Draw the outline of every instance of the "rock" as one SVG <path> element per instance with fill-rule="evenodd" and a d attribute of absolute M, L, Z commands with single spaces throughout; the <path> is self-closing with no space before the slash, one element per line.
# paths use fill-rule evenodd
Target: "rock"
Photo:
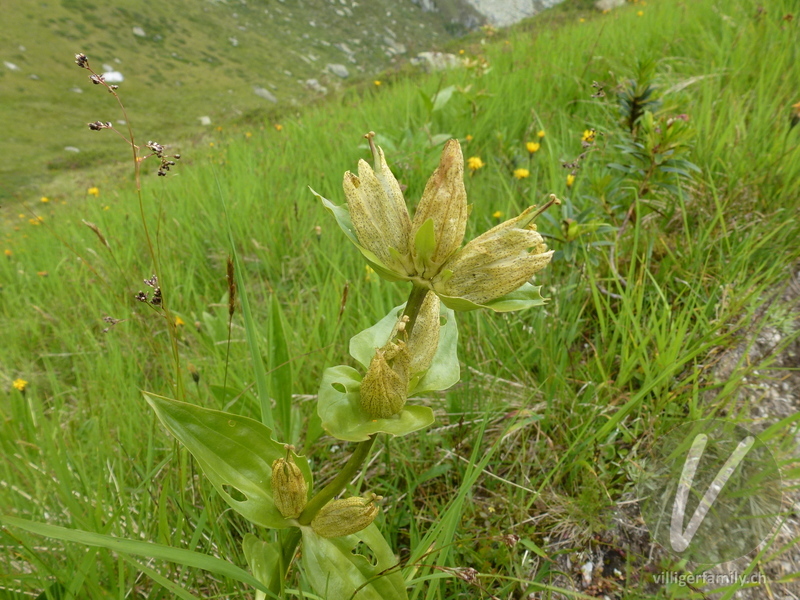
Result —
<path fill-rule="evenodd" d="M 489 24 L 500 27 L 511 25 L 559 3 L 563 0 L 465 0 L 466 4 L 482 15 Z"/>
<path fill-rule="evenodd" d="M 257 86 L 253 88 L 255 94 L 260 97 L 273 103 L 277 103 L 278 101 L 276 97 L 268 90 L 265 88 Z"/>
<path fill-rule="evenodd" d="M 425 12 L 436 12 L 437 10 L 434 0 L 412 0 L 412 4 L 413 3 L 417 5 Z"/>
<path fill-rule="evenodd" d="M 228 40 L 233 47 L 237 47 L 239 44 L 238 39 L 235 37 L 229 37 Z"/>
<path fill-rule="evenodd" d="M 343 79 L 349 77 L 349 72 L 346 66 L 339 64 L 330 64 L 330 63 L 326 65 L 326 70 L 331 73 Z"/>
<path fill-rule="evenodd" d="M 411 63 L 417 66 L 420 66 L 428 71 L 437 71 L 456 67 L 461 64 L 460 59 L 454 54 L 438 52 L 423 52 L 411 59 Z"/>
<path fill-rule="evenodd" d="M 73 153 L 79 153 L 80 151 L 80 149 L 76 147 L 72 146 L 66 146 L 64 149 L 65 151 Z"/>
<path fill-rule="evenodd" d="M 5 67 L 12 71 L 19 71 L 22 69 L 15 64 L 10 62 L 4 61 L 4 63 Z"/>
<path fill-rule="evenodd" d="M 135 36 L 140 37 L 146 37 L 146 33 L 145 32 L 141 27 L 136 26 L 132 28 L 132 32 Z"/>
<path fill-rule="evenodd" d="M 30 74 L 29 77 L 29 79 L 34 80 L 39 80 L 40 78 L 38 75 L 34 74 Z"/>
<path fill-rule="evenodd" d="M 124 76 L 119 72 L 115 70 L 111 70 L 103 73 L 104 80 L 108 83 L 119 83 L 124 81 Z"/>
<path fill-rule="evenodd" d="M 598 0 L 595 4 L 595 9 L 602 11 L 607 11 L 625 5 L 626 0 Z"/>
<path fill-rule="evenodd" d="M 71 90 L 69 91 L 76 93 L 83 93 L 83 89 L 78 87 L 73 87 L 69 89 Z"/>
<path fill-rule="evenodd" d="M 312 79 L 305 80 L 305 84 L 307 88 L 311 89 L 313 91 L 323 94 L 327 93 L 327 88 L 321 84 L 317 79 L 312 78 Z"/>
<path fill-rule="evenodd" d="M 197 118 L 199 120 L 201 125 L 206 126 L 212 125 L 211 124 L 211 118 L 207 116 L 202 116 Z"/>

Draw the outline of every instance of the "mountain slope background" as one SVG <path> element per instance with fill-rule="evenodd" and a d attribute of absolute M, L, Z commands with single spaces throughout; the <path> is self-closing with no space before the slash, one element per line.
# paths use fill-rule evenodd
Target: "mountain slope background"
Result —
<path fill-rule="evenodd" d="M 483 13 L 465 0 L 369 0 L 223 0 L 154 2 L 70 0 L 4 0 L 0 47 L 0 119 L 4 134 L 0 140 L 0 199 L 22 198 L 32 185 L 46 181 L 54 172 L 103 164 L 119 145 L 110 135 L 95 135 L 79 125 L 98 120 L 120 122 L 104 97 L 93 92 L 84 72 L 78 71 L 71 58 L 78 52 L 85 52 L 97 72 L 115 71 L 124 77 L 120 90 L 139 135 L 155 137 L 167 130 L 173 140 L 200 136 L 210 128 L 245 119 L 262 121 L 341 87 L 346 82 L 370 77 L 384 69 L 401 64 L 419 52 L 436 49 L 488 21 L 506 22 L 536 10 L 543 3 L 474 3 Z"/>

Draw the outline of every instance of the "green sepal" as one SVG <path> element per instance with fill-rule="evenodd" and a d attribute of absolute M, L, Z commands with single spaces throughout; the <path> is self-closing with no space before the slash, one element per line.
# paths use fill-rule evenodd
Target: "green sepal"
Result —
<path fill-rule="evenodd" d="M 309 188 L 312 193 L 322 201 L 324 207 L 332 213 L 338 225 L 350 241 L 355 245 L 365 258 L 372 269 L 383 278 L 391 282 L 407 280 L 407 278 L 397 273 L 384 264 L 375 254 L 360 244 L 351 221 L 350 213 L 346 205 L 336 205 L 315 191 L 311 188 Z"/>
<path fill-rule="evenodd" d="M 323 375 L 318 396 L 318 412 L 324 429 L 331 435 L 339 440 L 358 442 L 367 440 L 372 435 L 382 432 L 397 436 L 403 436 L 429 426 L 435 419 L 431 408 L 406 404 L 400 413 L 389 418 L 374 419 L 362 410 L 360 403 L 360 391 L 362 376 L 352 367 L 341 365 L 326 369 Z"/>
<path fill-rule="evenodd" d="M 413 377 L 410 383 L 408 393 L 420 393 L 428 391 L 438 391 L 447 389 L 460 380 L 460 367 L 457 354 L 458 329 L 454 311 L 440 304 L 440 319 L 446 321 L 440 330 L 439 344 L 430 367 L 424 372 Z M 371 327 L 355 335 L 350 341 L 349 353 L 367 369 L 375 353 L 375 349 L 383 347 L 387 342 L 396 323 L 405 307 L 405 303 L 394 308 L 380 321 Z"/>
<path fill-rule="evenodd" d="M 319 536 L 309 527 L 302 527 L 303 546 L 302 565 L 306 577 L 319 597 L 333 599 L 374 600 L 404 600 L 408 598 L 402 574 L 397 566 L 398 562 L 389 545 L 375 525 L 371 525 L 356 534 L 329 539 Z M 375 564 L 366 556 L 357 552 L 359 543 L 363 543 L 371 551 Z"/>
<path fill-rule="evenodd" d="M 251 533 L 246 533 L 243 539 L 242 546 L 245 557 L 252 574 L 259 582 L 269 589 L 273 581 L 280 577 L 282 559 L 280 543 L 269 543 L 261 540 Z M 263 600 L 267 595 L 257 589 L 256 594 L 256 600 Z"/>
<path fill-rule="evenodd" d="M 414 257 L 415 267 L 418 273 L 424 273 L 427 267 L 431 265 L 431 258 L 436 248 L 436 241 L 434 221 L 433 218 L 428 218 L 417 231 L 414 237 L 414 244 L 415 248 Z"/>
<path fill-rule="evenodd" d="M 258 421 L 230 413 L 209 409 L 144 392 L 145 398 L 167 430 L 189 450 L 217 491 L 230 506 L 248 520 L 260 526 L 272 528 L 286 528 L 294 525 L 293 521 L 285 519 L 274 505 L 271 486 L 272 462 L 287 455 L 283 445 L 271 439 L 272 431 Z M 294 458 L 308 485 L 312 489 L 312 476 L 306 457 L 294 454 Z M 245 500 L 237 500 L 232 497 L 226 487 L 236 490 L 245 496 Z"/>
<path fill-rule="evenodd" d="M 444 305 L 456 311 L 464 312 L 483 308 L 487 308 L 497 312 L 510 312 L 545 305 L 548 299 L 542 297 L 540 291 L 542 286 L 535 286 L 526 282 L 522 287 L 503 296 L 482 304 L 477 304 L 461 297 L 454 297 L 437 294 Z"/>

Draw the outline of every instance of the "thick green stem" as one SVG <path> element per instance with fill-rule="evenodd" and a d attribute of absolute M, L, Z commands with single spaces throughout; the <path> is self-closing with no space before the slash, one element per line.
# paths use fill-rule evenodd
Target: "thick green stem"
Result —
<path fill-rule="evenodd" d="M 320 509 L 337 495 L 343 491 L 352 478 L 357 474 L 361 466 L 366 459 L 376 438 L 375 434 L 367 440 L 359 443 L 348 461 L 336 477 L 310 500 L 301 514 L 298 518 L 300 525 L 308 525 Z"/>
<path fill-rule="evenodd" d="M 300 524 L 305 526 L 309 525 L 320 509 L 344 490 L 347 485 L 355 476 L 367 458 L 375 441 L 377 433 L 365 441 L 360 442 L 339 474 L 310 500 L 297 520 Z M 417 316 L 428 292 L 428 288 L 414 285 L 410 293 L 403 315 L 409 318 L 406 327 L 406 331 L 409 335 L 413 329 Z M 301 537 L 299 529 L 294 529 L 286 538 L 283 544 L 283 555 L 284 567 L 288 570 Z"/>
<path fill-rule="evenodd" d="M 409 320 L 404 331 L 409 335 L 410 335 L 422 305 L 426 296 L 429 291 L 428 288 L 414 285 L 409 296 L 403 315 L 408 317 Z"/>

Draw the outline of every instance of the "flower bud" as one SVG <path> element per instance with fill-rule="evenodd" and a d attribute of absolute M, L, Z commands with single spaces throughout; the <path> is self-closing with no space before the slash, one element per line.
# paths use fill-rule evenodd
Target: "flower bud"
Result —
<path fill-rule="evenodd" d="M 500 224 L 474 239 L 449 259 L 433 282 L 434 291 L 442 296 L 463 298 L 478 305 L 505 295 L 519 288 L 550 262 L 553 252 L 549 251 L 532 221 L 535 216 L 534 207 L 530 207 L 517 217 Z"/>
<path fill-rule="evenodd" d="M 464 169 L 464 161 L 459 142 L 454 139 L 446 143 L 438 166 L 427 183 L 411 224 L 411 250 L 417 275 L 429 280 L 438 272 L 440 267 L 461 245 L 465 232 L 468 213 L 466 193 L 463 179 Z M 420 231 L 428 220 L 432 221 L 434 240 L 434 247 L 422 252 L 418 238 Z"/>
<path fill-rule="evenodd" d="M 273 500 L 276 507 L 285 518 L 297 518 L 306 506 L 308 488 L 304 477 L 291 455 L 291 447 L 287 445 L 287 458 L 277 458 L 272 464 L 272 482 Z"/>
<path fill-rule="evenodd" d="M 358 165 L 358 177 L 349 171 L 344 174 L 343 186 L 353 227 L 360 244 L 375 255 L 384 265 L 402 277 L 411 275 L 412 264 L 409 255 L 409 234 L 411 223 L 400 186 L 387 164 L 382 149 L 373 145 L 372 134 L 367 136 L 374 156 L 375 169 L 361 159 Z"/>
<path fill-rule="evenodd" d="M 349 535 L 362 530 L 371 524 L 379 512 L 379 507 L 374 502 L 382 498 L 373 493 L 366 497 L 352 497 L 344 499 L 335 500 L 323 506 L 312 521 L 311 526 L 315 533 L 326 538 L 331 538 Z"/>
<path fill-rule="evenodd" d="M 426 371 L 432 363 L 438 347 L 440 334 L 440 301 L 434 292 L 428 292 L 423 301 L 416 319 L 413 329 L 408 337 L 407 345 L 409 358 L 409 376 L 412 377 L 416 374 Z M 399 333 L 399 322 L 389 339 L 394 339 Z"/>
<path fill-rule="evenodd" d="M 409 379 L 409 356 L 406 344 L 402 342 L 395 343 L 391 341 L 382 348 L 377 350 L 361 383 L 360 394 L 360 401 L 362 409 L 373 418 L 388 418 L 400 412 L 406 403 Z"/>

